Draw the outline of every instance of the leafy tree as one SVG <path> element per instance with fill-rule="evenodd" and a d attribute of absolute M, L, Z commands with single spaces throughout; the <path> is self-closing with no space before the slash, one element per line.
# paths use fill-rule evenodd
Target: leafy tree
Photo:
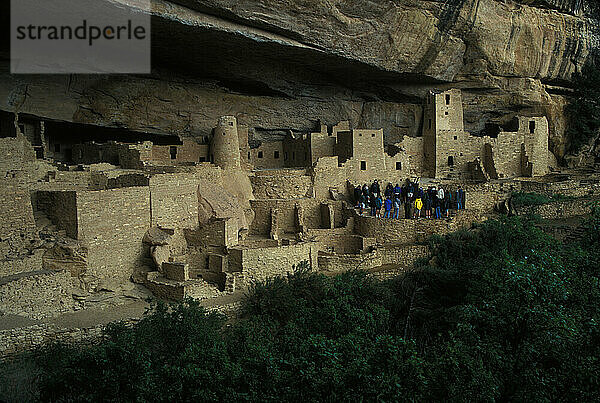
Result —
<path fill-rule="evenodd" d="M 220 315 L 207 313 L 194 300 L 172 305 L 157 304 L 136 326 L 110 325 L 103 341 L 89 347 L 54 346 L 41 354 L 43 372 L 39 383 L 42 400 L 171 401 L 431 401 L 480 401 L 503 400 L 536 401 L 572 400 L 591 401 L 600 400 L 600 250 L 599 246 L 600 210 L 588 221 L 585 241 L 578 244 L 564 244 L 538 230 L 535 219 L 514 217 L 488 221 L 469 230 L 431 239 L 432 257 L 403 275 L 389 281 L 378 281 L 364 272 L 354 271 L 331 277 L 312 272 L 306 264 L 299 267 L 291 274 L 253 285 L 247 296 L 239 319 L 229 323 Z"/>

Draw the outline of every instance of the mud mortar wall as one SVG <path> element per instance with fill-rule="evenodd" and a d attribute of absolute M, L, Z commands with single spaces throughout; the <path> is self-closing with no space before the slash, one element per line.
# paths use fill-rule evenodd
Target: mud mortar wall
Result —
<path fill-rule="evenodd" d="M 480 215 L 474 212 L 461 211 L 457 216 L 450 220 L 432 220 L 422 219 L 418 220 L 406 219 L 385 219 L 362 216 L 355 217 L 355 230 L 358 235 L 375 238 L 379 244 L 386 245 L 407 245 L 425 242 L 430 236 L 435 234 L 442 235 L 455 231 L 462 228 L 468 228 L 472 222 L 479 221 Z"/>
<path fill-rule="evenodd" d="M 147 252 L 142 243 L 142 239 L 151 222 L 150 215 L 150 193 L 148 187 L 134 187 L 99 191 L 85 191 L 77 192 L 78 228 L 78 239 L 84 242 L 88 248 L 88 265 L 94 275 L 99 278 L 110 278 L 128 281 L 135 266 L 141 263 Z"/>
<path fill-rule="evenodd" d="M 152 217 L 152 225 L 164 228 L 196 228 L 198 225 L 198 177 L 194 174 L 164 174 L 162 175 L 156 175 L 150 178 L 150 186 Z"/>
<path fill-rule="evenodd" d="M 318 269 L 317 253 L 318 249 L 317 246 L 311 243 L 301 243 L 297 244 L 271 248 L 250 249 L 234 248 L 230 250 L 229 266 L 228 272 L 242 272 L 247 286 L 254 281 L 262 281 L 270 277 L 284 275 L 292 271 L 292 266 L 305 261 L 309 262 L 314 270 Z"/>

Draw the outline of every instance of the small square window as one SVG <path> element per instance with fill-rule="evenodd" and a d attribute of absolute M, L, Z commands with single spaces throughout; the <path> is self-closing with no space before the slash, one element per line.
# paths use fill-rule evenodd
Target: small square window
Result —
<path fill-rule="evenodd" d="M 263 158 L 263 153 L 264 152 L 260 151 L 258 153 L 258 158 Z"/>
<path fill-rule="evenodd" d="M 251 158 L 251 154 L 252 153 L 248 152 L 248 160 L 252 159 Z"/>
<path fill-rule="evenodd" d="M 177 147 L 175 146 L 170 146 L 169 150 L 170 154 L 170 159 L 173 160 L 177 158 Z"/>
<path fill-rule="evenodd" d="M 449 105 L 450 103 L 450 96 L 448 93 L 445 97 L 446 105 Z"/>
<path fill-rule="evenodd" d="M 402 168 L 402 163 L 399 161 L 397 161 L 396 164 L 396 170 L 401 170 Z"/>
<path fill-rule="evenodd" d="M 375 134 L 373 133 L 370 135 L 373 137 L 375 137 Z"/>
<path fill-rule="evenodd" d="M 275 159 L 279 159 L 279 151 L 274 151 L 274 157 Z"/>
<path fill-rule="evenodd" d="M 234 122 L 230 121 L 232 122 L 229 122 L 229 126 L 234 126 Z"/>
<path fill-rule="evenodd" d="M 457 136 L 454 136 L 454 140 L 457 140 Z"/>
<path fill-rule="evenodd" d="M 361 161 L 361 170 L 366 170 L 366 161 Z"/>
<path fill-rule="evenodd" d="M 360 134 L 358 135 L 362 137 L 362 133 L 358 133 Z"/>
<path fill-rule="evenodd" d="M 447 110 L 445 113 L 446 116 L 449 114 Z"/>

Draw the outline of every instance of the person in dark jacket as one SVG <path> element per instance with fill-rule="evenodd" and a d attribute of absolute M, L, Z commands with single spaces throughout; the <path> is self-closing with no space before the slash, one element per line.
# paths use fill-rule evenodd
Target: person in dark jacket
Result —
<path fill-rule="evenodd" d="M 380 186 L 377 179 L 375 179 L 370 188 L 371 194 L 378 195 L 381 193 L 380 188 Z"/>
<path fill-rule="evenodd" d="M 450 192 L 446 192 L 443 199 L 441 199 L 442 215 L 446 217 L 450 216 L 449 215 L 450 202 L 449 195 Z"/>
<path fill-rule="evenodd" d="M 393 186 L 392 184 L 388 182 L 388 184 L 386 187 L 385 194 L 384 192 L 386 199 L 387 199 L 392 197 L 394 190 Z"/>
<path fill-rule="evenodd" d="M 383 203 L 383 201 L 380 195 L 378 194 L 375 198 L 376 210 L 376 214 L 375 216 L 380 218 L 381 217 L 381 210 Z"/>
<path fill-rule="evenodd" d="M 359 196 L 359 205 L 360 213 L 361 217 L 363 215 L 363 211 L 366 206 L 366 202 L 367 198 L 361 191 L 361 194 Z"/>
<path fill-rule="evenodd" d="M 360 185 L 357 185 L 354 189 L 354 196 L 355 206 L 358 207 L 359 207 L 359 200 L 360 196 L 362 193 L 362 189 Z"/>
<path fill-rule="evenodd" d="M 457 198 L 456 196 L 457 203 L 457 209 L 460 210 L 464 208 L 464 197 L 465 193 L 461 186 L 459 186 L 457 192 Z"/>
<path fill-rule="evenodd" d="M 412 203 L 411 202 L 407 200 L 408 201 L 404 202 L 405 219 L 410 219 L 411 217 L 411 207 Z"/>
<path fill-rule="evenodd" d="M 376 212 L 377 206 L 376 199 L 375 195 L 371 195 L 370 198 L 371 216 L 376 216 Z"/>
<path fill-rule="evenodd" d="M 424 192 L 424 201 L 425 217 L 427 218 L 431 218 L 431 216 L 432 202 L 430 189 L 428 189 L 428 190 Z"/>

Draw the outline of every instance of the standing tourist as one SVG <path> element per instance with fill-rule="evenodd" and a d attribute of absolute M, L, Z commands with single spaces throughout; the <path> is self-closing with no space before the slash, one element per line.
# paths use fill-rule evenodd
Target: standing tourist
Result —
<path fill-rule="evenodd" d="M 431 218 L 432 201 L 431 198 L 431 187 L 429 187 L 424 193 L 424 199 L 425 217 L 427 218 Z"/>
<path fill-rule="evenodd" d="M 442 211 L 442 215 L 446 217 L 450 216 L 449 215 L 450 202 L 449 195 L 452 192 L 446 192 L 443 199 L 441 201 Z"/>
<path fill-rule="evenodd" d="M 377 194 L 375 198 L 376 212 L 376 217 L 381 217 L 381 210 L 383 202 L 380 194 Z"/>
<path fill-rule="evenodd" d="M 433 202 L 433 206 L 435 213 L 435 218 L 437 219 L 441 218 L 441 208 L 440 204 L 441 202 L 438 196 L 438 193 L 434 187 L 433 190 L 434 195 L 432 202 Z"/>
<path fill-rule="evenodd" d="M 366 206 L 366 197 L 362 191 L 359 197 L 359 203 L 360 213 L 361 217 L 363 215 L 363 211 Z"/>
<path fill-rule="evenodd" d="M 394 194 L 395 198 L 400 198 L 402 194 L 402 188 L 398 185 L 400 184 L 396 184 L 394 188 Z"/>
<path fill-rule="evenodd" d="M 371 194 L 369 198 L 370 203 L 369 203 L 371 210 L 370 209 L 371 216 L 376 216 L 376 206 L 377 206 L 376 202 L 376 198 L 374 194 Z"/>
<path fill-rule="evenodd" d="M 457 209 L 460 210 L 464 208 L 464 202 L 463 204 L 464 195 L 464 191 L 461 186 L 459 186 L 457 192 L 457 197 L 456 195 L 457 203 Z"/>
<path fill-rule="evenodd" d="M 380 186 L 377 179 L 375 179 L 370 188 L 371 194 L 378 195 L 381 193 L 380 188 Z"/>
<path fill-rule="evenodd" d="M 384 218 L 391 218 L 391 212 L 393 203 L 392 200 L 391 195 L 390 197 L 386 197 L 384 205 L 385 209 L 385 214 Z"/>
<path fill-rule="evenodd" d="M 388 182 L 386 189 L 384 195 L 385 193 L 386 200 L 392 197 L 394 192 L 394 188 L 392 184 Z"/>
<path fill-rule="evenodd" d="M 443 188 L 441 186 L 437 191 L 437 196 L 439 200 L 443 200 L 445 196 L 445 193 Z"/>
<path fill-rule="evenodd" d="M 394 209 L 394 214 L 393 218 L 395 219 L 397 219 L 399 218 L 400 206 L 401 202 L 400 200 L 400 196 L 396 196 L 393 201 Z"/>
<path fill-rule="evenodd" d="M 414 204 L 415 208 L 415 213 L 414 218 L 418 219 L 420 218 L 421 210 L 423 207 L 423 203 L 421 198 L 419 197 L 418 196 L 415 200 Z"/>
<path fill-rule="evenodd" d="M 360 201 L 360 195 L 362 194 L 362 190 L 360 185 L 357 185 L 354 189 L 354 194 L 355 206 L 358 207 L 359 207 Z"/>

